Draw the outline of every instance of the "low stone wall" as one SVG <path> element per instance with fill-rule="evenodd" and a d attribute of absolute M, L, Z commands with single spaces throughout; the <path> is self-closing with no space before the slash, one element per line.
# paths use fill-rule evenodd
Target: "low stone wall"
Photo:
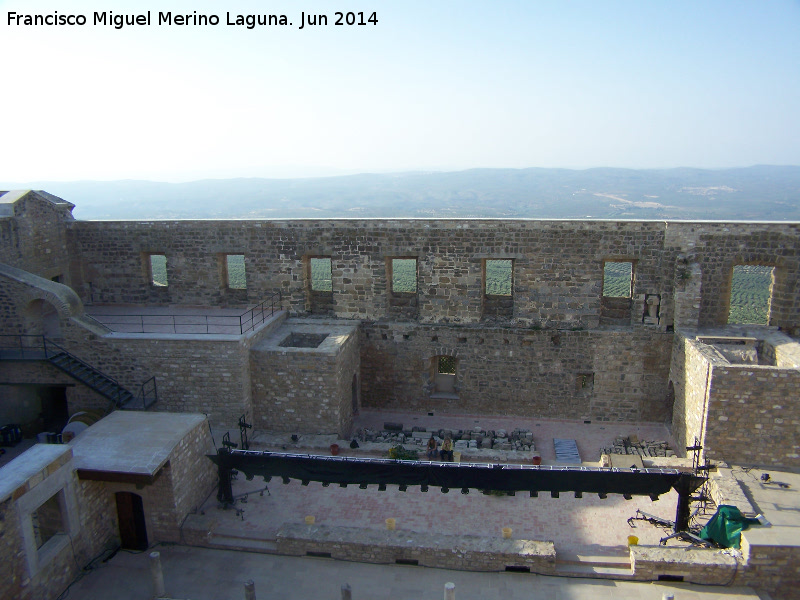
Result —
<path fill-rule="evenodd" d="M 709 473 L 708 488 L 711 498 L 717 506 L 724 505 L 731 505 L 737 507 L 743 515 L 750 516 L 754 516 L 757 512 L 745 494 L 736 478 L 731 474 L 731 469 L 718 466 L 717 470 Z"/>
<path fill-rule="evenodd" d="M 748 585 L 766 591 L 774 597 L 784 600 L 800 600 L 800 546 L 780 545 L 769 546 L 763 545 L 750 545 L 746 531 L 742 535 L 742 549 L 746 562 L 746 568 L 737 574 L 735 585 Z"/>
<path fill-rule="evenodd" d="M 736 558 L 721 550 L 684 547 L 642 546 L 630 546 L 631 562 L 635 580 L 656 581 L 661 577 L 683 577 L 683 581 L 708 585 L 729 585 L 735 577 L 738 569 L 738 564 Z"/>
<path fill-rule="evenodd" d="M 351 527 L 334 527 L 296 524 L 284 526 L 277 534 L 277 553 L 302 557 L 308 553 L 328 555 L 336 559 L 380 564 L 403 563 L 429 567 L 488 572 L 505 571 L 507 567 L 528 568 L 532 573 L 549 574 L 554 573 L 556 557 L 554 543 L 550 541 L 521 540 L 460 535 L 436 535 L 410 531 L 385 531 Z"/>

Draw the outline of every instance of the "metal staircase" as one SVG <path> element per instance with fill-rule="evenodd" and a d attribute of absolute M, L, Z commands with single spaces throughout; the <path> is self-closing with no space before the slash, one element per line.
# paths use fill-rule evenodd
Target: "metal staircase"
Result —
<path fill-rule="evenodd" d="M 146 410 L 157 401 L 157 392 L 156 381 L 153 377 L 143 383 L 135 395 L 114 379 L 85 362 L 51 340 L 43 336 L 2 336 L 3 342 L 0 346 L 0 360 L 44 360 L 114 403 L 116 408 L 131 410 Z M 9 344 L 9 338 L 18 338 Z"/>

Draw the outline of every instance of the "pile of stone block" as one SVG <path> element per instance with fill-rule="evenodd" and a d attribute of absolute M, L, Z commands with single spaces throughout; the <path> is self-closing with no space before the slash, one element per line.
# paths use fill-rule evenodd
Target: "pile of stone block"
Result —
<path fill-rule="evenodd" d="M 515 429 L 511 432 L 502 429 L 494 430 L 485 430 L 479 427 L 468 430 L 438 428 L 427 428 L 416 425 L 409 430 L 403 428 L 401 424 L 385 423 L 382 430 L 359 429 L 356 436 L 359 442 L 402 444 L 408 446 L 419 446 L 424 449 L 432 433 L 440 446 L 445 436 L 450 436 L 454 443 L 454 450 L 458 452 L 473 449 L 488 449 L 510 451 L 535 451 L 532 431 L 525 429 Z"/>
<path fill-rule="evenodd" d="M 613 446 L 601 448 L 601 454 L 609 454 L 638 455 L 645 458 L 656 457 L 675 457 L 675 452 L 669 446 L 666 441 L 640 441 L 636 435 L 631 435 L 627 437 L 617 437 L 614 441 Z"/>

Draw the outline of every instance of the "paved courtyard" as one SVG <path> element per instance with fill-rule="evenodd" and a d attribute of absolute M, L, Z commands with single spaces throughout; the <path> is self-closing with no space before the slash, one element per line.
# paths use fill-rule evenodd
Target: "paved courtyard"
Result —
<path fill-rule="evenodd" d="M 455 582 L 456 600 L 660 600 L 669 592 L 677 600 L 758 600 L 758 596 L 749 588 L 722 588 L 670 583 L 645 583 L 538 576 L 514 573 L 476 573 L 396 565 L 375 565 L 314 558 L 301 558 L 180 546 L 161 546 L 154 549 L 160 551 L 167 597 L 185 600 L 244 600 L 244 581 L 254 580 L 257 600 L 341 600 L 341 585 L 351 585 L 352 600 L 442 600 L 445 582 Z M 141 600 L 153 597 L 148 552 L 137 554 L 119 552 L 116 556 L 89 572 L 69 589 L 63 600 Z"/>
<path fill-rule="evenodd" d="M 313 516 L 317 525 L 358 527 L 383 530 L 387 518 L 395 518 L 397 530 L 461 535 L 500 536 L 502 528 L 510 526 L 514 539 L 553 540 L 560 559 L 582 556 L 627 556 L 628 535 L 636 535 L 642 544 L 655 544 L 670 532 L 643 521 L 636 521 L 633 529 L 626 520 L 636 514 L 637 509 L 671 520 L 675 517 L 677 494 L 673 491 L 654 501 L 647 497 L 635 497 L 629 501 L 616 494 L 604 499 L 588 494 L 579 499 L 568 493 L 554 499 L 545 493 L 534 499 L 523 493 L 512 496 L 485 495 L 473 489 L 467 496 L 455 489 L 444 495 L 437 487 L 424 494 L 418 487 L 410 487 L 405 493 L 390 484 L 384 492 L 371 485 L 366 491 L 354 486 L 342 488 L 337 485 L 325 487 L 314 481 L 305 486 L 296 480 L 284 485 L 278 477 L 267 484 L 269 493 L 262 493 L 266 484 L 258 478 L 248 482 L 241 476 L 234 483 L 234 494 L 241 497 L 234 510 L 221 510 L 213 494 L 205 503 L 200 514 L 188 516 L 184 528 L 208 532 L 218 541 L 224 538 L 272 541 L 284 524 L 303 523 L 306 516 Z M 456 415 L 434 417 L 363 410 L 355 427 L 379 428 L 387 421 L 431 427 L 469 428 L 477 424 L 485 428 L 530 428 L 545 464 L 555 464 L 552 437 L 576 438 L 582 457 L 595 462 L 599 457 L 599 448 L 610 444 L 616 436 L 636 434 L 642 439 L 670 440 L 666 428 L 660 425 L 607 423 L 589 424 L 562 421 Z M 359 453 L 344 446 L 342 454 Z"/>

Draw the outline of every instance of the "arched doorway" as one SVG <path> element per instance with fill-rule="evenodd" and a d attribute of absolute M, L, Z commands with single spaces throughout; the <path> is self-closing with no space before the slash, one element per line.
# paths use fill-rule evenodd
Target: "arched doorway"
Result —
<path fill-rule="evenodd" d="M 30 301 L 24 312 L 26 324 L 26 332 L 31 335 L 43 335 L 49 338 L 61 338 L 60 319 L 57 310 L 51 303 L 40 299 Z"/>
<path fill-rule="evenodd" d="M 142 496 L 129 492 L 117 492 L 115 496 L 117 509 L 121 547 L 125 549 L 142 551 L 148 548 L 148 542 Z"/>

